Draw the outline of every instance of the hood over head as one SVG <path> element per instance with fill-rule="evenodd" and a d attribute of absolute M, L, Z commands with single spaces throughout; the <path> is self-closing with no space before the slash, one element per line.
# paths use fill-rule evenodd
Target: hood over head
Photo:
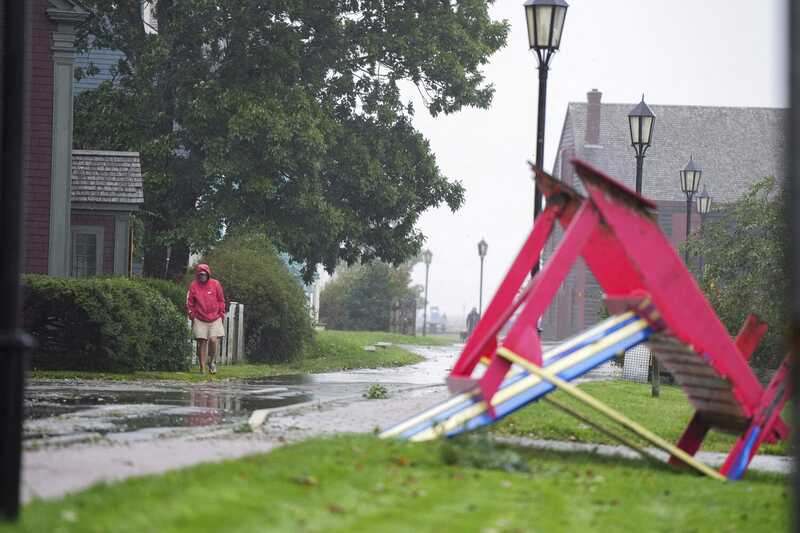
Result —
<path fill-rule="evenodd" d="M 211 271 L 210 267 L 206 264 L 198 264 L 195 268 L 195 272 L 196 280 L 197 278 L 199 281 L 199 277 L 200 273 L 204 272 L 207 274 L 209 279 L 211 278 Z"/>

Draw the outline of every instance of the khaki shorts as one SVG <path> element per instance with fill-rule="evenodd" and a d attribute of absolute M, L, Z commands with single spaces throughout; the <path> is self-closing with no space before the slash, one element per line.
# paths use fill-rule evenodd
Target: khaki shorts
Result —
<path fill-rule="evenodd" d="M 192 331 L 194 339 L 207 339 L 211 337 L 224 337 L 224 329 L 222 319 L 219 318 L 212 322 L 205 322 L 195 318 L 192 325 Z"/>

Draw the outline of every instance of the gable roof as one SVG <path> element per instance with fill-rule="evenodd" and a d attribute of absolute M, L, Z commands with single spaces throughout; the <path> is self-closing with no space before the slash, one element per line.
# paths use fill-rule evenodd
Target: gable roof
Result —
<path fill-rule="evenodd" d="M 144 202 L 140 159 L 139 152 L 98 151 L 94 150 L 72 150 L 72 167 L 71 200 L 75 202 L 82 202 L 139 205 Z"/>
<path fill-rule="evenodd" d="M 686 201 L 680 189 L 679 171 L 684 168 L 691 155 L 703 170 L 700 190 L 706 185 L 715 202 L 731 202 L 741 197 L 753 183 L 769 175 L 783 180 L 786 176 L 785 157 L 787 146 L 788 109 L 774 108 L 650 105 L 656 116 L 652 144 L 648 150 L 643 165 L 643 195 L 654 200 Z M 631 145 L 627 115 L 636 104 L 600 103 L 600 143 L 585 145 L 587 103 L 573 101 L 568 107 L 556 162 L 554 175 L 560 177 L 562 149 L 574 145 L 576 155 L 632 188 L 635 182 L 636 162 Z"/>

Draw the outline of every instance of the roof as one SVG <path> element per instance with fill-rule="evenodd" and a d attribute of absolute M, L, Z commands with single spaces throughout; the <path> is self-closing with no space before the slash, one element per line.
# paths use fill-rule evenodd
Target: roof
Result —
<path fill-rule="evenodd" d="M 654 105 L 650 107 L 656 116 L 652 144 L 647 151 L 643 167 L 643 195 L 654 200 L 686 201 L 681 191 L 679 174 L 691 157 L 702 168 L 701 189 L 704 184 L 715 202 L 730 202 L 740 198 L 754 182 L 770 175 L 782 180 L 786 177 L 785 155 L 787 146 L 788 109 L 771 108 Z M 581 102 L 568 105 L 554 173 L 559 177 L 561 165 L 561 149 L 574 144 L 576 155 L 632 188 L 635 182 L 636 162 L 631 145 L 627 115 L 636 104 L 601 103 L 600 142 L 595 145 L 584 145 L 588 104 Z"/>
<path fill-rule="evenodd" d="M 93 150 L 72 150 L 72 174 L 71 201 L 76 202 L 109 203 L 118 204 L 138 205 L 144 203 L 143 192 L 143 184 L 141 172 L 140 157 L 138 152 L 99 151 Z"/>

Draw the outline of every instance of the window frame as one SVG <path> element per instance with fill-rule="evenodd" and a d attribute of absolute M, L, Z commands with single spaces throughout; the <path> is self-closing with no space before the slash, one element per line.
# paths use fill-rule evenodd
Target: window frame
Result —
<path fill-rule="evenodd" d="M 70 276 L 77 277 L 75 271 L 75 261 L 76 237 L 80 234 L 85 234 L 94 235 L 96 239 L 95 261 L 96 269 L 95 277 L 104 275 L 103 268 L 103 263 L 105 243 L 104 241 L 105 231 L 104 227 L 99 225 L 71 225 L 71 237 L 70 242 L 71 246 L 70 255 Z"/>

